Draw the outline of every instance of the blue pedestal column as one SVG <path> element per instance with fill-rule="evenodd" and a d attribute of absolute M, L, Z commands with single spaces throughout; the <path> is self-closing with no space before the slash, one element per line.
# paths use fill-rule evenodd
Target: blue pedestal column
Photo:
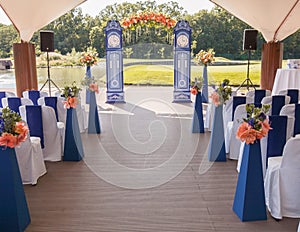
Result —
<path fill-rule="evenodd" d="M 207 65 L 204 65 L 203 68 L 203 79 L 202 94 L 202 102 L 204 103 L 208 103 L 208 80 L 207 69 Z"/>
<path fill-rule="evenodd" d="M 76 109 L 72 108 L 71 108 L 67 110 L 66 128 L 65 133 L 64 153 L 63 160 L 66 161 L 79 161 L 83 159 L 84 154 L 82 142 L 80 134 L 79 126 L 77 116 Z"/>
<path fill-rule="evenodd" d="M 30 224 L 30 217 L 26 199 L 24 191 L 20 174 L 19 168 L 16 157 L 15 150 L 11 148 L 7 148 L 3 151 L 4 147 L 0 147 L 0 231 L 11 232 L 9 231 L 18 232 L 25 231 L 26 227 Z"/>
<path fill-rule="evenodd" d="M 90 92 L 89 87 L 86 87 L 86 104 L 89 104 L 90 100 L 90 94 L 91 90 Z M 86 77 L 91 78 L 92 78 L 91 70 L 91 66 L 86 66 Z"/>
<path fill-rule="evenodd" d="M 95 92 L 91 92 L 90 97 L 89 111 L 88 128 L 88 134 L 99 134 L 101 133 L 99 117 L 98 112 L 96 100 Z"/>
<path fill-rule="evenodd" d="M 237 215 L 241 221 L 245 221 L 266 220 L 267 218 L 266 211 L 265 198 L 263 177 L 262 168 L 261 149 L 259 139 L 253 144 L 245 144 L 241 166 L 237 184 L 235 196 L 233 206 L 233 210 Z"/>
<path fill-rule="evenodd" d="M 224 132 L 223 111 L 223 105 L 221 104 L 215 108 L 215 114 L 214 114 L 212 130 L 210 140 L 208 152 L 208 159 L 213 162 L 216 161 L 226 161 L 225 143 Z"/>
<path fill-rule="evenodd" d="M 196 96 L 196 98 L 194 108 L 193 122 L 192 127 L 192 133 L 204 133 L 204 126 L 203 117 L 202 100 L 202 95 L 200 91 Z"/>

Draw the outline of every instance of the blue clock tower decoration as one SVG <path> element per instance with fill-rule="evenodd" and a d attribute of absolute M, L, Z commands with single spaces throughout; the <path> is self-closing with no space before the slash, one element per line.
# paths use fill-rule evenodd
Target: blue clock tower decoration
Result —
<path fill-rule="evenodd" d="M 123 64 L 122 33 L 122 29 L 119 22 L 115 20 L 109 20 L 105 29 L 106 35 L 106 65 L 107 87 L 107 103 L 124 103 L 123 77 Z"/>
<path fill-rule="evenodd" d="M 183 20 L 178 21 L 174 29 L 175 40 L 174 43 L 174 85 L 173 102 L 191 102 L 190 87 L 191 60 L 191 34 L 192 30 L 187 21 Z"/>

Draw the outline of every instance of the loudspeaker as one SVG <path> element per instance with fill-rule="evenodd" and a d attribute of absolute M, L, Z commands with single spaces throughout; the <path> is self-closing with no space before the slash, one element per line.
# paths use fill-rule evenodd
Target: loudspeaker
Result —
<path fill-rule="evenodd" d="M 46 52 L 53 52 L 54 50 L 54 32 L 52 31 L 40 31 L 40 43 L 41 51 Z"/>
<path fill-rule="evenodd" d="M 244 50 L 256 50 L 257 48 L 257 37 L 258 31 L 253 29 L 245 29 L 244 32 L 243 49 Z"/>

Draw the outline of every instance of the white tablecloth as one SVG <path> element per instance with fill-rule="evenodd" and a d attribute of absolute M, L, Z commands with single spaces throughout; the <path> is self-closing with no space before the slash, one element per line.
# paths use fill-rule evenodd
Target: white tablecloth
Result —
<path fill-rule="evenodd" d="M 273 87 L 272 94 L 273 95 L 279 94 L 279 91 L 293 88 L 294 89 L 300 89 L 300 69 L 277 69 L 277 70 Z"/>

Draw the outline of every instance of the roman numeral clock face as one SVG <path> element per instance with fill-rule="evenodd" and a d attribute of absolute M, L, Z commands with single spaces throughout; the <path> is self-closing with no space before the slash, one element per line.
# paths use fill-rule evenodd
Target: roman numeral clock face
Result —
<path fill-rule="evenodd" d="M 120 39 L 118 35 L 114 34 L 113 34 L 109 36 L 108 39 L 108 46 L 112 48 L 119 47 L 120 45 Z"/>
<path fill-rule="evenodd" d="M 187 47 L 189 40 L 188 42 L 188 37 L 186 35 L 182 34 L 183 35 L 179 35 L 177 39 L 177 45 L 180 47 Z"/>

